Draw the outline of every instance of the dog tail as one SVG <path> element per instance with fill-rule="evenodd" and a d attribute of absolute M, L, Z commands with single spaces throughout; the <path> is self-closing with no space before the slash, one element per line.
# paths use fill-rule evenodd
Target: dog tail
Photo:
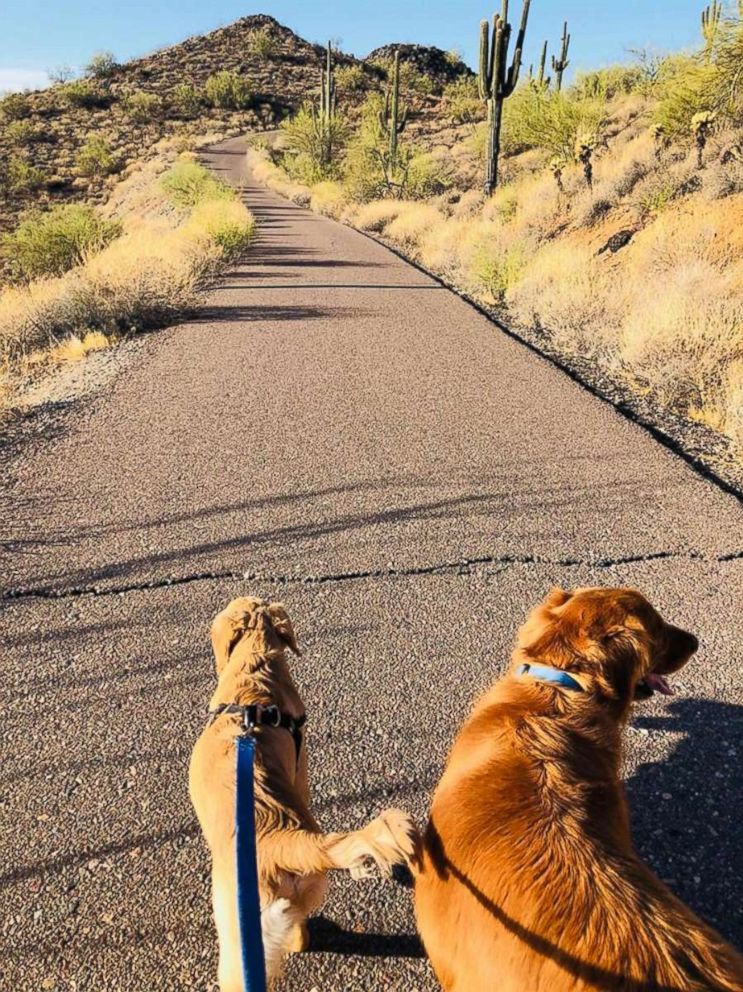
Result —
<path fill-rule="evenodd" d="M 303 913 L 292 905 L 289 899 L 282 898 L 265 906 L 261 912 L 261 925 L 264 950 L 267 981 L 271 981 L 278 977 L 287 947 L 294 927 L 303 920 Z"/>

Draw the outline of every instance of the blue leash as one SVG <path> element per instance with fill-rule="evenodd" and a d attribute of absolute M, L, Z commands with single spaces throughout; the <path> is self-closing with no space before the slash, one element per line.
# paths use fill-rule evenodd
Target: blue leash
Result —
<path fill-rule="evenodd" d="M 262 937 L 257 865 L 254 796 L 255 737 L 251 734 L 244 734 L 236 737 L 236 808 L 235 818 L 238 914 L 243 978 L 244 992 L 266 992 L 265 958 Z"/>

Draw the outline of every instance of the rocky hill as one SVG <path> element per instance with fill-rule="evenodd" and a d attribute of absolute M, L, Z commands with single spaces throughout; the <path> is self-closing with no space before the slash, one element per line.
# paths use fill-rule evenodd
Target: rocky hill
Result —
<path fill-rule="evenodd" d="M 399 50 L 401 63 L 408 65 L 432 81 L 434 91 L 439 89 L 463 76 L 474 76 L 473 72 L 456 53 L 445 52 L 437 47 L 412 44 L 389 44 L 378 48 L 369 53 L 364 60 L 367 64 L 386 64 L 394 59 L 395 53 Z"/>
<path fill-rule="evenodd" d="M 269 16 L 256 15 L 122 65 L 100 63 L 82 79 L 60 84 L 38 92 L 11 95 L 0 102 L 0 231 L 12 229 L 20 214 L 31 207 L 69 200 L 103 202 L 120 175 L 146 157 L 161 138 L 180 134 L 229 133 L 270 128 L 317 90 L 323 49 L 307 42 Z M 364 75 L 354 91 L 343 95 L 346 105 L 359 104 L 367 88 L 382 85 L 380 73 L 341 53 L 335 54 L 337 65 L 359 65 Z"/>

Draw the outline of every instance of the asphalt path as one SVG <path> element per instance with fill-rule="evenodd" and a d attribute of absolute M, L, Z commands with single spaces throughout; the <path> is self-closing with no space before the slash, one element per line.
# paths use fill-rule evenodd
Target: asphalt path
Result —
<path fill-rule="evenodd" d="M 309 743 L 313 793 L 320 820 L 329 830 L 358 825 L 389 804 L 408 808 L 421 822 L 448 747 L 473 698 L 504 670 L 518 623 L 550 585 L 634 584 L 674 620 L 699 633 L 702 650 L 676 683 L 678 695 L 637 706 L 628 734 L 626 773 L 637 847 L 680 896 L 743 948 L 743 694 L 740 659 L 743 642 L 743 507 L 650 437 L 424 274 L 375 242 L 254 186 L 244 174 L 243 143 L 235 139 L 211 151 L 210 165 L 240 187 L 259 222 L 260 236 L 240 264 L 219 281 L 194 320 L 147 337 L 107 388 L 49 420 L 49 427 L 6 459 L 3 501 L 0 822 L 0 989 L 11 991 L 131 992 L 214 988 L 215 948 L 208 897 L 208 861 L 185 790 L 187 762 L 213 681 L 207 634 L 210 619 L 234 595 L 252 593 L 285 601 L 306 651 L 293 665 L 310 713 Z M 394 882 L 338 879 L 321 918 L 313 923 L 311 951 L 289 961 L 281 991 L 435 990 L 436 986 L 415 936 L 409 890 Z"/>

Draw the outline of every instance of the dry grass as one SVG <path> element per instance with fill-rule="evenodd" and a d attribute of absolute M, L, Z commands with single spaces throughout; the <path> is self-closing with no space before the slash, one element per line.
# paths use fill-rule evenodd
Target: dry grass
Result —
<path fill-rule="evenodd" d="M 445 221 L 444 216 L 437 208 L 429 204 L 418 202 L 402 202 L 400 210 L 397 215 L 383 230 L 384 235 L 404 247 L 411 248 L 418 246 L 428 231 Z"/>

